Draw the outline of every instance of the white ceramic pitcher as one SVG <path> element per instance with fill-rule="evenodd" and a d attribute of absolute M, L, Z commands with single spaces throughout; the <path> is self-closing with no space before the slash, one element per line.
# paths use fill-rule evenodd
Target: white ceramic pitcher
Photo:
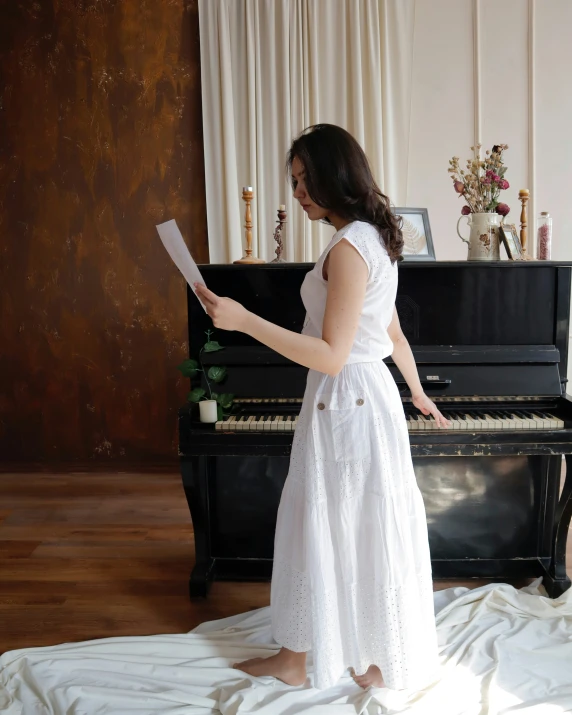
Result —
<path fill-rule="evenodd" d="M 499 241 L 499 228 L 501 224 L 501 217 L 496 213 L 473 213 L 466 216 L 462 215 L 459 219 L 457 225 L 457 231 L 459 236 L 464 242 L 468 244 L 468 260 L 489 261 L 496 260 L 500 260 Z M 468 240 L 461 235 L 459 228 L 460 221 L 464 218 L 467 218 L 470 229 L 470 236 Z"/>

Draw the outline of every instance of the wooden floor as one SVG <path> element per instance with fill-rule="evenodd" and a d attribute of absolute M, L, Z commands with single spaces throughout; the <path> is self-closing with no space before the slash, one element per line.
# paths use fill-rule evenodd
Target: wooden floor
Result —
<path fill-rule="evenodd" d="M 201 622 L 219 618 L 269 605 L 270 583 L 215 583 L 207 599 L 188 600 L 188 577 L 193 564 L 194 545 L 190 518 L 179 474 L 93 473 L 65 473 L 0 474 L 0 653 L 13 649 L 116 636 L 187 632 Z M 435 589 L 456 585 L 478 586 L 486 581 L 436 582 Z"/>

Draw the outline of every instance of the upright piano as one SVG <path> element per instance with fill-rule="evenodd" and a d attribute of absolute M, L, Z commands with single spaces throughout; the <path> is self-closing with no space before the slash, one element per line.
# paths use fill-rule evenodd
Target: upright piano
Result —
<path fill-rule="evenodd" d="M 402 328 L 412 347 L 424 389 L 454 424 L 450 430 L 440 430 L 412 406 L 407 386 L 390 357 L 386 361 L 400 389 L 408 426 L 415 471 L 426 509 L 434 578 L 487 578 L 505 580 L 542 576 L 547 593 L 555 598 L 571 586 L 566 573 L 566 543 L 572 511 L 572 402 L 566 391 L 572 263 L 506 261 L 486 263 L 456 262 L 400 262 L 397 308 Z M 179 410 L 179 452 L 183 484 L 194 528 L 196 560 L 190 576 L 190 596 L 206 596 L 211 580 L 267 580 L 271 576 L 276 513 L 288 468 L 290 451 L 308 371 L 240 333 L 215 330 L 212 336 L 225 350 L 200 355 L 204 368 L 223 364 L 229 373 L 219 392 L 235 394 L 233 413 L 210 426 L 199 422 L 197 405 L 188 404 Z M 301 331 L 305 313 L 298 291 L 311 264 L 288 263 L 257 265 L 207 265 L 200 267 L 210 289 L 240 301 L 246 308 L 290 330 Z M 188 291 L 190 357 L 196 358 L 213 324 L 192 293 Z"/>

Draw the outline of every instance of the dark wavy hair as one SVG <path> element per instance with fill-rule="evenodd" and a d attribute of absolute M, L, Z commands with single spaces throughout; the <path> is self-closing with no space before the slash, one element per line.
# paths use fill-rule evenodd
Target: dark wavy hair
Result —
<path fill-rule="evenodd" d="M 314 203 L 323 208 L 333 211 L 340 217 L 349 221 L 360 220 L 374 225 L 378 230 L 392 262 L 400 260 L 403 248 L 402 219 L 391 212 L 389 198 L 381 192 L 372 174 L 366 154 L 353 136 L 341 127 L 329 124 L 317 124 L 307 128 L 294 140 L 288 153 L 286 167 L 292 183 L 292 162 L 296 156 L 305 168 L 305 184 L 307 192 Z"/>

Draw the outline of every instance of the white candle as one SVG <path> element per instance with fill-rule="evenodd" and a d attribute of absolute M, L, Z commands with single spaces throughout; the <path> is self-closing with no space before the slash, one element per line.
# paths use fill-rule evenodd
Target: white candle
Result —
<path fill-rule="evenodd" d="M 243 187 L 243 192 L 251 192 L 253 191 L 253 187 L 249 186 L 245 186 L 247 187 Z"/>
<path fill-rule="evenodd" d="M 286 209 L 285 205 L 281 204 L 279 207 L 280 212 L 281 211 L 285 211 Z"/>
<path fill-rule="evenodd" d="M 217 402 L 214 400 L 199 401 L 200 421 L 206 423 L 213 423 L 217 421 Z"/>

